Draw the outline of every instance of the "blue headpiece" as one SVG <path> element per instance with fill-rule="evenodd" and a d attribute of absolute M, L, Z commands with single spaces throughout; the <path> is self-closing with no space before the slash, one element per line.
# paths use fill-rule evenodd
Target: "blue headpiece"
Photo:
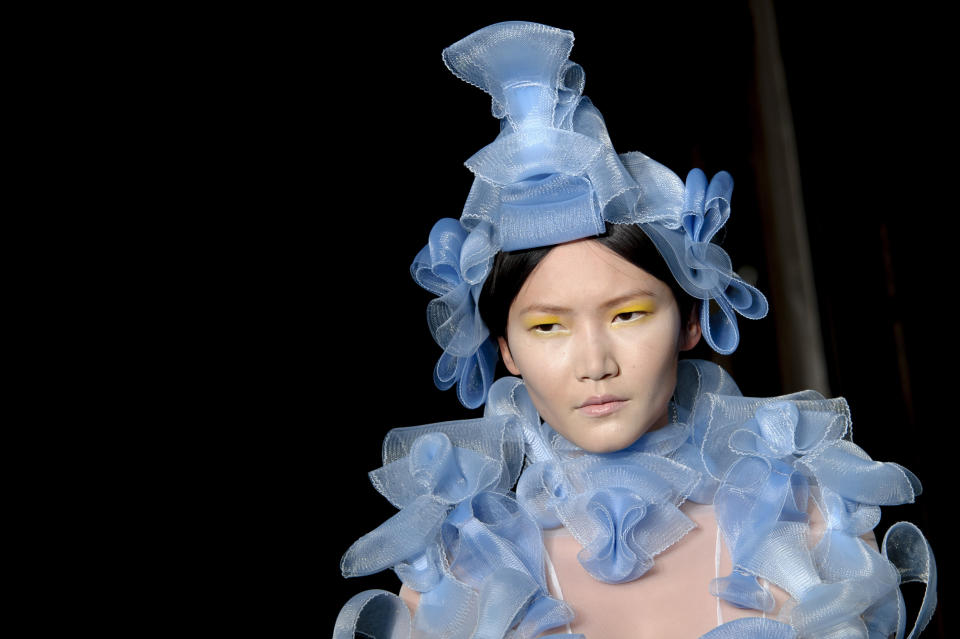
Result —
<path fill-rule="evenodd" d="M 639 152 L 616 154 L 600 113 L 582 93 L 585 77 L 582 67 L 569 60 L 574 33 L 535 23 L 505 22 L 485 27 L 444 50 L 443 61 L 455 75 L 491 95 L 493 115 L 501 121 L 500 135 L 465 163 L 476 176 L 459 221 L 444 217 L 432 228 L 428 243 L 414 260 L 410 270 L 416 282 L 439 297 L 428 304 L 428 321 L 432 335 L 444 350 L 433 373 L 436 385 L 445 390 L 458 383 L 458 397 L 467 408 L 483 405 L 494 376 L 497 350 L 479 314 L 477 302 L 497 252 L 547 246 L 602 234 L 606 223 L 637 224 L 655 244 L 681 287 L 695 299 L 714 300 L 719 310 L 711 314 L 709 303 L 700 304 L 703 339 L 719 354 L 733 353 L 739 341 L 736 313 L 755 320 L 765 316 L 769 307 L 763 294 L 737 276 L 725 251 L 710 242 L 729 217 L 732 176 L 721 171 L 708 182 L 702 170 L 692 169 L 685 182 L 667 168 Z"/>

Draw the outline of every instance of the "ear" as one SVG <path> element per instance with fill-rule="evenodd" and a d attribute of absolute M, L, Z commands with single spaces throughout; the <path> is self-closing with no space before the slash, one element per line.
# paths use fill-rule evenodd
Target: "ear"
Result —
<path fill-rule="evenodd" d="M 680 349 L 682 351 L 688 351 L 695 347 L 701 338 L 700 313 L 700 304 L 705 303 L 702 301 L 693 305 L 686 325 L 682 331 Z"/>
<path fill-rule="evenodd" d="M 498 342 L 501 356 L 508 371 L 514 375 L 520 376 L 520 372 L 513 359 L 507 342 L 505 338 L 502 336 L 498 338 Z"/>

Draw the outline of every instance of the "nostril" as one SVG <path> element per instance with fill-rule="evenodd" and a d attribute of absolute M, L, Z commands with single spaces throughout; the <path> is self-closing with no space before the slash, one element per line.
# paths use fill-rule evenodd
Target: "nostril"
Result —
<path fill-rule="evenodd" d="M 576 374 L 578 379 L 598 381 L 617 375 L 620 371 L 617 359 L 611 349 L 611 345 L 606 341 L 602 335 L 583 335 L 582 339 L 578 341 Z"/>

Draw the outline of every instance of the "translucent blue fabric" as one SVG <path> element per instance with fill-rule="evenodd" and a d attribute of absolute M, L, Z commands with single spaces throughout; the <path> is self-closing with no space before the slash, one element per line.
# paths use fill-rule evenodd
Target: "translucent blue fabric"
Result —
<path fill-rule="evenodd" d="M 574 43 L 572 32 L 529 22 L 504 22 L 481 29 L 443 51 L 443 61 L 456 76 L 490 94 L 493 115 L 502 122 L 497 138 L 465 162 L 475 179 L 458 223 L 450 218 L 441 219 L 432 230 L 427 246 L 417 255 L 410 270 L 416 282 L 440 297 L 428 307 L 428 325 L 444 352 L 435 370 L 435 383 L 443 390 L 457 383 L 459 400 L 471 409 L 482 404 L 490 387 L 496 351 L 480 318 L 476 303 L 497 252 L 553 245 L 604 233 L 606 223 L 638 224 L 658 248 L 678 283 L 692 296 L 701 300 L 702 336 L 713 349 L 722 354 L 734 352 L 739 340 L 736 314 L 756 320 L 767 313 L 768 303 L 760 292 L 737 276 L 726 253 L 711 241 L 729 217 L 733 179 L 724 171 L 708 180 L 700 169 L 691 170 L 685 182 L 671 171 L 641 153 L 616 154 L 601 114 L 582 93 L 585 79 L 583 68 L 567 59 Z M 714 300 L 719 311 L 711 314 L 709 300 Z"/>
<path fill-rule="evenodd" d="M 497 352 L 479 313 L 477 302 L 492 259 L 483 248 L 474 246 L 481 235 L 468 236 L 467 231 L 455 220 L 443 217 L 431 230 L 429 242 L 417 256 L 411 266 L 411 274 L 418 284 L 439 297 L 428 304 L 427 316 L 432 336 L 444 351 L 434 370 L 434 382 L 443 391 L 457 384 L 458 399 L 468 408 L 477 408 L 483 404 L 494 376 Z"/>
<path fill-rule="evenodd" d="M 541 527 L 510 493 L 519 476 L 525 450 L 523 419 L 538 419 L 528 403 L 522 415 L 518 404 L 511 402 L 509 410 L 488 413 L 483 419 L 447 422 L 390 431 L 384 443 L 384 466 L 370 474 L 373 485 L 400 510 L 394 517 L 353 544 L 340 563 L 344 576 L 366 575 L 392 567 L 407 586 L 422 593 L 419 606 L 411 627 L 412 637 L 503 637 L 510 629 L 516 637 L 536 637 L 544 631 L 568 623 L 574 615 L 568 605 L 550 597 L 546 585 Z M 350 602 L 341 614 L 344 629 L 364 618 Z M 512 377 L 491 391 L 494 398 L 510 392 Z M 370 636 L 402 637 L 406 625 L 391 623 L 398 633 Z"/>
<path fill-rule="evenodd" d="M 533 637 L 571 622 L 576 611 L 550 596 L 545 580 L 542 529 L 565 526 L 584 548 L 577 559 L 595 579 L 613 584 L 644 577 L 660 555 L 695 525 L 679 508 L 686 499 L 712 505 L 733 561 L 733 571 L 710 584 L 711 593 L 741 607 L 771 612 L 774 600 L 758 581 L 761 577 L 784 589 L 791 597 L 776 619 L 743 619 L 718 626 L 703 638 L 862 637 L 904 637 L 906 616 L 898 586 L 903 580 L 927 583 L 925 598 L 911 637 L 922 631 L 936 604 L 936 565 L 929 546 L 918 529 L 903 522 L 890 527 L 880 554 L 860 538 L 879 519 L 879 506 L 910 502 L 921 490 L 915 475 L 895 464 L 875 462 L 849 440 L 851 419 L 844 400 L 828 400 L 811 391 L 775 398 L 746 398 L 723 370 L 707 361 L 687 360 L 680 363 L 672 422 L 616 453 L 592 454 L 576 447 L 539 418 L 521 380 L 506 377 L 493 384 L 483 418 L 392 430 L 384 443 L 384 466 L 370 474 L 374 484 L 401 512 L 358 541 L 347 552 L 341 565 L 345 576 L 366 574 L 392 567 L 408 587 L 421 593 L 420 604 L 413 618 L 396 596 L 377 591 L 353 598 L 342 611 L 333 637 L 351 637 L 354 629 L 373 637 Z M 827 531 L 812 550 L 807 544 L 809 502 L 822 512 Z"/>

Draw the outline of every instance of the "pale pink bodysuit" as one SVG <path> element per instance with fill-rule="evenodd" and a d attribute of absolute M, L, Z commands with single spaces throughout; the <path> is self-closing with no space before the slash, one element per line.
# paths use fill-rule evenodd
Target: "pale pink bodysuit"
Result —
<path fill-rule="evenodd" d="M 709 586 L 712 579 L 728 575 L 732 568 L 729 552 L 717 526 L 713 506 L 685 502 L 680 509 L 697 525 L 687 535 L 655 558 L 654 567 L 636 581 L 620 584 L 610 584 L 594 580 L 578 562 L 577 555 L 583 547 L 563 528 L 544 531 L 544 541 L 549 557 L 546 567 L 547 580 L 552 596 L 565 601 L 576 611 L 576 617 L 570 626 L 552 629 L 544 634 L 570 632 L 583 634 L 589 639 L 696 639 L 721 624 L 743 617 L 775 617 L 789 597 L 786 592 L 762 579 L 760 583 L 770 591 L 776 602 L 776 608 L 770 613 L 738 608 L 710 594 Z M 808 544 L 812 547 L 821 538 L 824 528 L 823 518 L 811 500 Z M 404 587 L 399 594 L 414 611 L 420 595 Z M 878 547 L 871 531 L 863 537 L 873 548 Z"/>

